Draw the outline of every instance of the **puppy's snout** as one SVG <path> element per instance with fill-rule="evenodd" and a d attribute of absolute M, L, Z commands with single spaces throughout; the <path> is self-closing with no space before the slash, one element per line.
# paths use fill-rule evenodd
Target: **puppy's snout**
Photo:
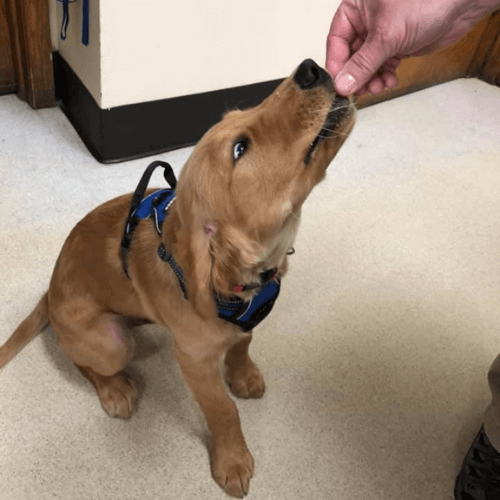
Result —
<path fill-rule="evenodd" d="M 329 77 L 328 73 L 318 65 L 311 59 L 306 59 L 299 66 L 294 76 L 294 80 L 302 90 L 309 90 L 325 83 Z"/>
<path fill-rule="evenodd" d="M 346 97 L 339 94 L 337 94 L 335 99 L 334 104 L 338 106 L 346 106 L 348 105 L 352 102 L 350 97 Z"/>

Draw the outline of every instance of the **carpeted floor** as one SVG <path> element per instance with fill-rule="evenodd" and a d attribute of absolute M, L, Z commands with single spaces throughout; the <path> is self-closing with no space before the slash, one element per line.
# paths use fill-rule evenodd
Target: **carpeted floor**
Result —
<path fill-rule="evenodd" d="M 256 331 L 251 353 L 266 377 L 267 393 L 261 401 L 237 401 L 245 436 L 257 464 L 249 498 L 260 500 L 449 500 L 463 456 L 478 429 L 489 398 L 486 371 L 500 349 L 500 89 L 476 80 L 459 80 L 363 110 L 349 140 L 331 166 L 326 180 L 314 191 L 303 210 L 303 219 L 289 273 L 273 314 Z M 32 341 L 0 374 L 0 498 L 8 500 L 159 500 L 212 500 L 226 498 L 210 477 L 205 423 L 182 380 L 174 359 L 168 332 L 156 325 L 137 328 L 139 348 L 131 369 L 142 395 L 138 409 L 128 422 L 111 419 L 103 412 L 93 389 L 57 348 L 55 335 L 48 330 Z M 0 97 L 0 343 L 4 342 L 46 289 L 58 252 L 71 227 L 94 206 L 119 194 L 133 190 L 150 158 L 104 167 L 91 157 L 63 114 L 57 108 L 35 112 L 14 96 Z M 178 173 L 191 150 L 182 150 L 156 157 L 170 161 Z"/>

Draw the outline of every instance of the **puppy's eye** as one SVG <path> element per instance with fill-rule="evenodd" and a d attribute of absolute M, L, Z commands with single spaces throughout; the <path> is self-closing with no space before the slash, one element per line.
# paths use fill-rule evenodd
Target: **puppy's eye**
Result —
<path fill-rule="evenodd" d="M 234 161 L 238 160 L 247 150 L 248 146 L 248 140 L 241 140 L 237 142 L 236 142 L 233 148 L 233 157 Z"/>

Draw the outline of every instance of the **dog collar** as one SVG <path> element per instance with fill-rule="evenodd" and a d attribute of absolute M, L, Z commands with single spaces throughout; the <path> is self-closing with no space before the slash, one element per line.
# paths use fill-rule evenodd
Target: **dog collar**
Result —
<path fill-rule="evenodd" d="M 125 226 L 121 244 L 122 254 L 122 264 L 125 275 L 130 278 L 128 271 L 128 254 L 132 241 L 134 231 L 141 220 L 150 218 L 159 236 L 161 236 L 162 224 L 168 215 L 170 207 L 175 200 L 175 193 L 176 179 L 169 164 L 161 161 L 155 161 L 147 168 L 133 195 L 128 217 Z M 281 283 L 277 268 L 273 268 L 261 273 L 260 278 L 261 282 L 257 284 L 237 285 L 233 288 L 233 294 L 248 290 L 258 289 L 258 291 L 250 300 L 246 301 L 236 296 L 226 297 L 214 292 L 214 296 L 219 317 L 238 326 L 245 332 L 254 328 L 270 313 L 279 294 Z M 161 242 L 156 252 L 161 260 L 169 264 L 177 279 L 185 298 L 188 299 L 186 281 L 182 270 L 172 255 Z M 165 170 L 164 175 L 171 188 L 157 191 L 143 198 L 149 180 L 154 170 L 161 165 Z"/>
<path fill-rule="evenodd" d="M 214 298 L 217 308 L 219 318 L 223 319 L 238 326 L 245 332 L 252 330 L 257 325 L 270 313 L 279 294 L 281 285 L 279 277 L 276 273 L 273 278 L 264 283 L 258 285 L 259 291 L 254 297 L 247 301 L 235 296 L 226 297 L 214 292 Z M 157 252 L 160 258 L 165 262 L 169 264 L 178 280 L 181 289 L 186 299 L 188 299 L 186 283 L 183 271 L 177 263 L 171 253 L 161 244 L 158 248 Z"/>

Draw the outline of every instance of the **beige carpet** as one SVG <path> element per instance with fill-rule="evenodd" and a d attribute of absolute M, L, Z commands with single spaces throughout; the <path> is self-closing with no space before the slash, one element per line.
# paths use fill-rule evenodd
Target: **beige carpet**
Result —
<path fill-rule="evenodd" d="M 249 498 L 260 500 L 446 500 L 451 498 L 455 477 L 465 452 L 478 429 L 489 398 L 486 373 L 500 349 L 500 89 L 475 80 L 460 80 L 360 111 L 354 132 L 329 170 L 327 180 L 314 191 L 307 203 L 289 274 L 273 314 L 256 330 L 252 353 L 263 372 L 269 389 L 261 401 L 237 401 L 247 442 L 257 464 Z M 167 332 L 156 326 L 137 328 L 140 345 L 131 369 L 142 392 L 139 408 L 128 422 L 107 418 L 90 386 L 58 349 L 50 330 L 39 336 L 0 373 L 0 498 L 8 500 L 159 500 L 214 500 L 226 497 L 210 478 L 205 424 L 182 381 Z M 133 189 L 150 158 L 106 167 L 91 157 L 62 113 L 56 109 L 34 112 L 14 96 L 0 97 L 0 316 L 0 343 L 4 342 L 46 289 L 54 262 L 67 233 L 82 216 L 99 203 Z M 159 155 L 180 169 L 190 150 Z"/>

